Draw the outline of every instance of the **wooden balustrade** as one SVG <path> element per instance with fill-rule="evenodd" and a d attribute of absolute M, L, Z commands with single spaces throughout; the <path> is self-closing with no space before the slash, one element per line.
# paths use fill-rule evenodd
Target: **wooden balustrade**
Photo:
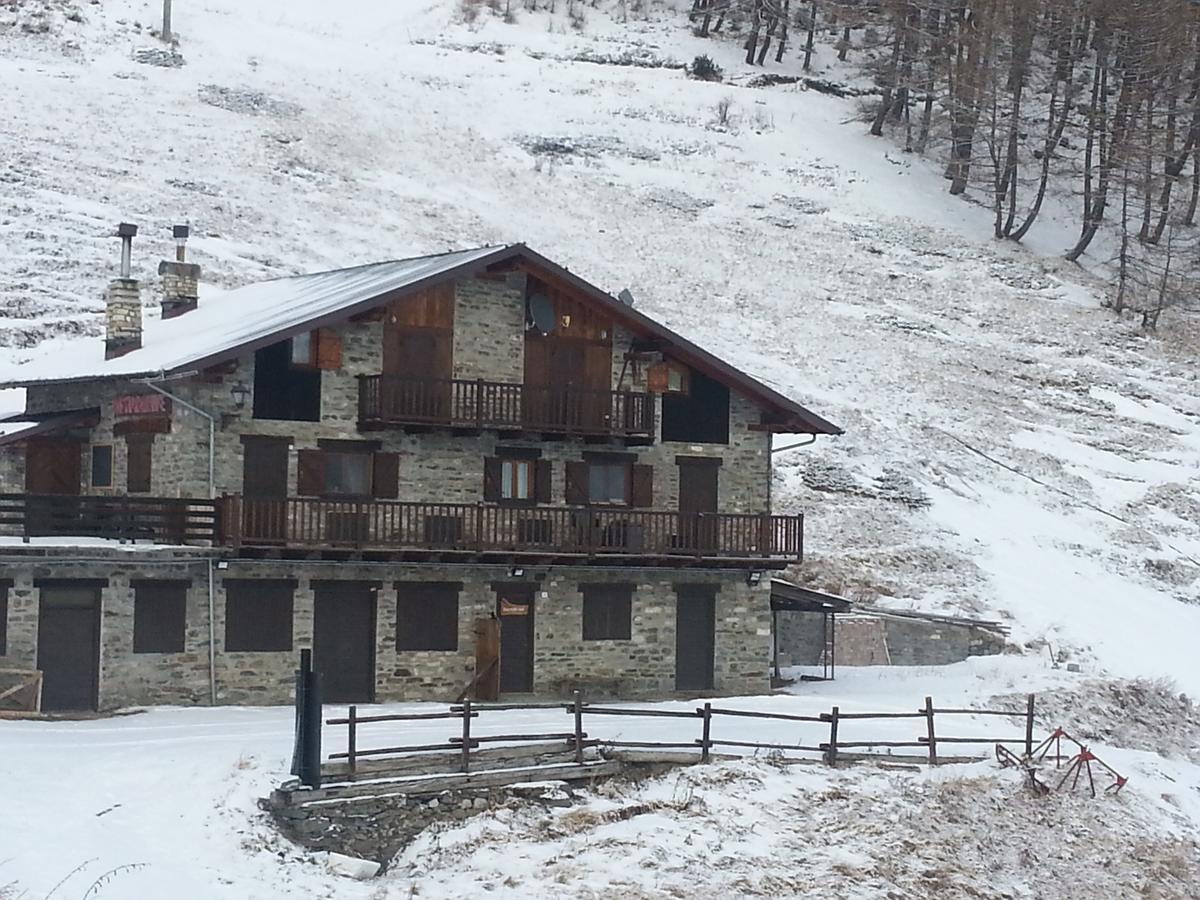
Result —
<path fill-rule="evenodd" d="M 255 546 L 342 547 L 385 550 L 428 550 L 596 555 L 724 557 L 798 560 L 802 556 L 803 517 L 567 507 L 531 507 L 345 499 L 291 498 L 277 500 L 237 497 L 226 497 L 225 542 Z"/>
<path fill-rule="evenodd" d="M 206 499 L 189 499 L 125 496 L 96 496 L 0 494 L 0 532 L 25 538 L 42 537 L 90 537 L 169 544 L 183 544 L 214 541 L 220 531 L 217 501 Z"/>
<path fill-rule="evenodd" d="M 374 428 L 402 425 L 419 425 L 485 429 L 517 429 L 550 433 L 652 437 L 654 427 L 653 395 L 635 391 L 590 390 L 569 386 L 541 386 L 474 380 L 419 378 L 380 375 L 359 376 L 359 418 L 361 427 Z"/>

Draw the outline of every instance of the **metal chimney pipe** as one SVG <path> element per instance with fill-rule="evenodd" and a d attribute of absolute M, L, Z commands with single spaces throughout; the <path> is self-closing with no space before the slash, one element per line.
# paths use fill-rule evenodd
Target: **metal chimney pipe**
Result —
<path fill-rule="evenodd" d="M 125 279 L 131 278 L 131 267 L 132 239 L 137 233 L 138 228 L 136 224 L 122 223 L 118 225 L 117 234 L 122 240 L 120 271 L 120 278 Z"/>
<path fill-rule="evenodd" d="M 186 225 L 176 225 L 172 227 L 173 236 L 176 243 L 176 260 L 184 263 L 186 254 L 186 244 L 187 240 L 190 235 L 190 228 Z"/>

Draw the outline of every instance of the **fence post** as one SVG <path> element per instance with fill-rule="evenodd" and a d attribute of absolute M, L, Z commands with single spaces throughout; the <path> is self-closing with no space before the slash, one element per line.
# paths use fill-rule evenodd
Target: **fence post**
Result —
<path fill-rule="evenodd" d="M 712 716 L 711 707 L 711 702 L 705 702 L 703 709 L 703 721 L 701 745 L 702 755 L 701 761 L 706 764 L 710 759 L 711 733 L 711 720 Z"/>
<path fill-rule="evenodd" d="M 357 709 L 356 705 L 350 705 L 348 712 L 348 735 L 347 748 L 348 768 L 352 778 L 356 772 L 356 757 L 357 737 L 356 733 L 357 725 Z"/>
<path fill-rule="evenodd" d="M 483 412 L 484 410 L 484 381 L 481 377 L 476 380 L 476 427 L 482 431 L 484 418 Z"/>
<path fill-rule="evenodd" d="M 827 753 L 827 763 L 831 766 L 835 766 L 837 758 L 837 744 L 839 712 L 839 707 L 833 706 L 831 711 L 830 720 L 830 738 Z"/>
<path fill-rule="evenodd" d="M 574 737 L 575 758 L 576 764 L 583 764 L 582 703 L 580 691 L 576 690 L 573 693 Z"/>
<path fill-rule="evenodd" d="M 465 697 L 462 706 L 463 723 L 462 724 L 462 771 L 466 774 L 469 770 L 470 735 L 471 709 L 471 701 L 469 697 Z"/>
<path fill-rule="evenodd" d="M 935 718 L 932 698 L 928 695 L 925 699 L 925 706 L 924 710 L 927 724 L 927 733 L 929 762 L 931 766 L 938 764 L 935 728 Z"/>
<path fill-rule="evenodd" d="M 1035 707 L 1035 695 L 1032 693 L 1028 695 L 1026 722 L 1025 751 L 1026 756 L 1032 756 L 1033 748 L 1034 715 Z"/>
<path fill-rule="evenodd" d="M 322 724 L 321 679 L 319 673 L 312 671 L 312 650 L 301 650 L 300 665 L 296 675 L 295 741 L 291 772 L 299 777 L 302 784 L 314 788 L 320 788 L 321 736 Z"/>

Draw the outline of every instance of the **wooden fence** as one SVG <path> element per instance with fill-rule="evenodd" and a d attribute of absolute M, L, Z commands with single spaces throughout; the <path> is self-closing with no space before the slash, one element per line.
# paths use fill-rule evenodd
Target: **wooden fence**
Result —
<path fill-rule="evenodd" d="M 1019 745 L 1032 754 L 1035 698 L 1029 694 L 1025 711 L 937 707 L 929 696 L 921 709 L 910 712 L 844 712 L 834 705 L 828 714 L 802 715 L 727 708 L 707 702 L 691 710 L 603 706 L 585 703 L 577 691 L 570 703 L 472 704 L 469 699 L 442 712 L 360 715 L 356 706 L 350 706 L 346 717 L 326 719 L 326 725 L 347 726 L 347 751 L 329 754 L 330 761 L 344 761 L 344 773 L 353 779 L 367 760 L 372 773 L 386 772 L 388 759 L 436 751 L 457 751 L 459 771 L 471 772 L 472 751 L 487 743 L 558 742 L 573 750 L 576 763 L 583 763 L 585 747 L 603 747 L 697 751 L 696 761 L 708 762 L 715 750 L 723 747 L 769 751 L 779 754 L 795 751 L 821 754 L 830 766 L 847 757 L 846 750 L 918 748 L 923 751 L 920 758 L 935 766 L 939 761 L 939 745 Z M 584 727 L 587 717 L 647 717 L 696 721 L 699 737 L 681 735 L 678 741 L 636 741 L 601 739 L 590 736 Z M 410 744 L 363 748 L 360 731 L 373 724 L 424 721 L 431 720 L 458 721 L 457 733 L 440 743 Z M 485 712 L 506 710 L 563 710 L 570 718 L 570 727 L 556 732 L 518 732 L 482 736 L 473 733 L 473 723 Z M 941 730 L 948 720 L 965 716 L 997 716 L 1023 720 L 1024 735 L 1009 737 L 957 735 Z M 840 734 L 847 722 L 911 719 L 923 725 L 923 732 L 910 741 L 861 737 L 846 741 Z M 750 740 L 745 720 L 778 721 L 810 725 L 819 730 L 817 742 L 780 743 Z M 726 737 L 721 724 L 737 720 L 734 736 Z M 875 753 L 854 753 L 855 758 L 884 755 Z"/>

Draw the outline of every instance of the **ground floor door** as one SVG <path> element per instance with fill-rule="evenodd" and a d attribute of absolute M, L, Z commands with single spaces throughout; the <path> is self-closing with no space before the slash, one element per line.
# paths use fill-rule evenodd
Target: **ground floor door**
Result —
<path fill-rule="evenodd" d="M 682 691 L 699 691 L 712 689 L 714 685 L 715 614 L 716 588 L 705 585 L 681 585 L 676 587 L 677 599 L 676 638 L 676 689 Z"/>
<path fill-rule="evenodd" d="M 375 685 L 376 601 L 377 594 L 373 583 L 348 581 L 313 582 L 314 598 L 313 666 L 323 677 L 323 701 L 333 703 L 369 703 L 374 701 Z"/>
<path fill-rule="evenodd" d="M 37 666 L 43 673 L 42 709 L 46 711 L 93 710 L 98 709 L 100 614 L 100 583 L 39 584 L 40 600 L 37 652 Z"/>
<path fill-rule="evenodd" d="M 530 693 L 533 689 L 534 607 L 534 587 L 519 586 L 504 586 L 497 590 L 497 614 L 500 621 L 501 634 L 500 647 L 500 693 Z"/>

